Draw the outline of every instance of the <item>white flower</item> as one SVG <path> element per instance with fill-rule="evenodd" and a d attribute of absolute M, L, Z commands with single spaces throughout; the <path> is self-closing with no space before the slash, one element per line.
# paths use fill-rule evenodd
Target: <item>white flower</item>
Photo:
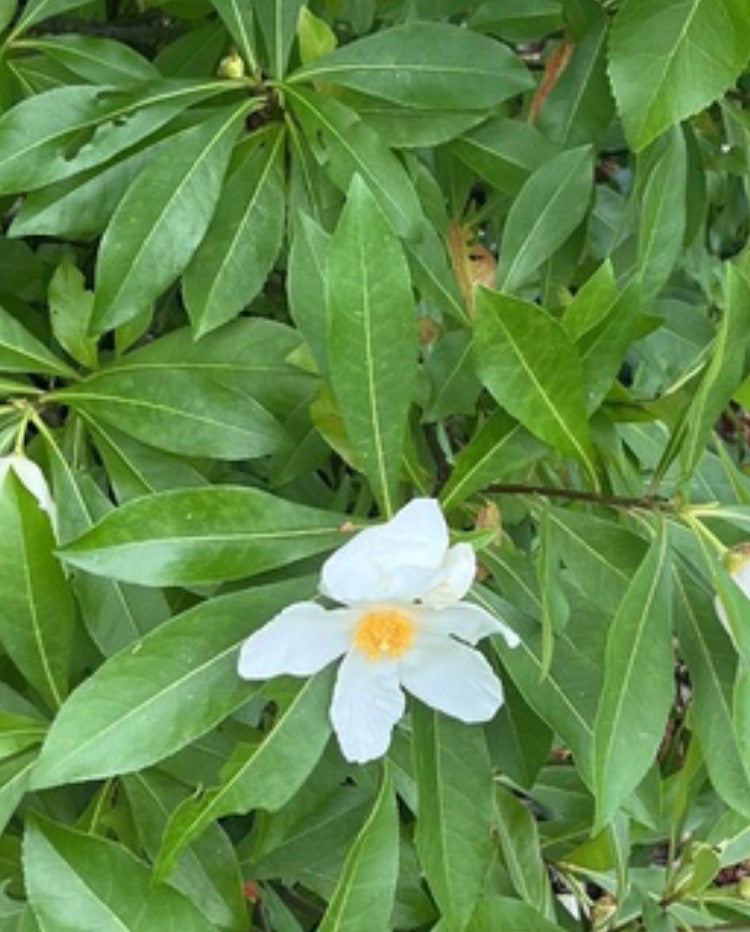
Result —
<path fill-rule="evenodd" d="M 0 488 L 6 476 L 12 471 L 25 488 L 36 498 L 40 508 L 48 513 L 54 523 L 55 515 L 55 507 L 44 475 L 36 463 L 24 456 L 17 454 L 0 457 Z"/>
<path fill-rule="evenodd" d="M 726 566 L 733 580 L 746 597 L 750 601 L 750 544 L 741 544 L 727 552 L 725 559 Z M 734 637 L 725 607 L 720 597 L 716 594 L 714 602 L 716 612 L 720 622 L 734 641 Z"/>
<path fill-rule="evenodd" d="M 486 659 L 470 646 L 485 636 L 502 633 L 511 648 L 520 642 L 515 632 L 479 607 L 461 601 L 474 579 L 476 562 L 472 547 L 464 542 L 449 548 L 448 529 L 437 501 L 430 499 L 414 499 L 386 523 L 363 530 L 332 555 L 323 566 L 320 593 L 347 607 L 328 610 L 313 601 L 291 605 L 243 642 L 239 660 L 239 674 L 246 679 L 266 679 L 280 674 L 311 675 L 342 655 L 329 715 L 345 758 L 362 764 L 386 753 L 393 728 L 405 710 L 403 687 L 423 702 L 444 713 L 468 723 L 490 720 L 503 702 L 502 686 Z"/>

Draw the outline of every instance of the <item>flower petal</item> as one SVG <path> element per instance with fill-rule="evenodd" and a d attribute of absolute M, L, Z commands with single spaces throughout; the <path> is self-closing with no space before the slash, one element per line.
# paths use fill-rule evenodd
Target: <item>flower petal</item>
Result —
<path fill-rule="evenodd" d="M 434 582 L 436 571 L 442 566 L 448 547 L 448 529 L 438 503 L 434 499 L 419 498 L 413 500 L 403 508 L 388 522 L 363 530 L 333 554 L 323 565 L 320 592 L 345 605 L 383 600 L 411 601 L 422 595 Z"/>
<path fill-rule="evenodd" d="M 340 610 L 328 611 L 315 602 L 299 602 L 286 608 L 242 643 L 238 666 L 239 675 L 246 679 L 265 679 L 282 674 L 305 676 L 317 672 L 343 653 L 349 648 L 356 617 L 354 613 Z"/>
<path fill-rule="evenodd" d="M 398 662 L 402 685 L 411 693 L 426 704 L 444 713 L 467 723 L 487 721 L 495 715 L 503 701 L 502 685 L 487 660 L 477 651 L 450 638 L 434 637 L 423 637 L 407 655 Z"/>
<path fill-rule="evenodd" d="M 476 571 L 476 558 L 475 553 L 471 545 L 465 542 L 460 542 L 449 549 L 444 560 L 430 589 L 422 596 L 422 600 L 425 604 L 439 608 L 456 603 L 466 595 L 474 579 Z"/>
<path fill-rule="evenodd" d="M 343 755 L 349 762 L 364 763 L 384 755 L 389 746 L 393 727 L 403 714 L 405 706 L 405 697 L 399 685 L 397 664 L 389 661 L 370 662 L 356 651 L 351 651 L 344 659 L 338 671 L 330 712 L 331 719 Z"/>
<path fill-rule="evenodd" d="M 472 645 L 485 637 L 499 634 L 503 636 L 511 649 L 520 643 L 520 638 L 507 624 L 477 605 L 463 602 L 442 608 L 434 608 L 426 606 L 420 609 L 418 617 L 428 636 L 433 634 L 446 636 L 452 635 Z"/>

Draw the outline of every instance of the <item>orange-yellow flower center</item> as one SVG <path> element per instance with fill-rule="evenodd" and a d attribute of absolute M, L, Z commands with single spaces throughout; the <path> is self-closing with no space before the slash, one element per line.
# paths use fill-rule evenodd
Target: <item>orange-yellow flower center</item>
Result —
<path fill-rule="evenodd" d="M 400 657 L 413 645 L 415 630 L 414 621 L 407 613 L 392 609 L 378 609 L 369 612 L 361 619 L 355 631 L 354 646 L 372 662 L 387 658 L 391 659 Z"/>

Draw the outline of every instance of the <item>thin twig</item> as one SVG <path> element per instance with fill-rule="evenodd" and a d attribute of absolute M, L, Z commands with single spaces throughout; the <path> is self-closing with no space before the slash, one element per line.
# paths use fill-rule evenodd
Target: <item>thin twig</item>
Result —
<path fill-rule="evenodd" d="M 482 492 L 498 494 L 538 495 L 543 497 L 582 501 L 609 506 L 653 510 L 665 509 L 670 510 L 674 507 L 671 501 L 660 496 L 650 495 L 639 497 L 631 497 L 576 490 L 534 485 L 493 483 L 484 488 Z"/>

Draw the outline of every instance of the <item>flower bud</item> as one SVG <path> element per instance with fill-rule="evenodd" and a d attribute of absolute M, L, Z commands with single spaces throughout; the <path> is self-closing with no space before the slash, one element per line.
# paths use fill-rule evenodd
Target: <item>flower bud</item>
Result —
<path fill-rule="evenodd" d="M 724 556 L 724 565 L 735 583 L 750 602 L 750 543 L 743 543 L 730 549 Z M 721 598 L 717 595 L 714 602 L 717 615 L 720 621 L 732 638 L 733 636 L 726 610 Z M 747 609 L 750 611 L 750 604 Z"/>
<path fill-rule="evenodd" d="M 242 78 L 245 73 L 245 62 L 235 49 L 230 54 L 221 59 L 217 71 L 218 76 L 223 78 L 234 79 Z"/>

